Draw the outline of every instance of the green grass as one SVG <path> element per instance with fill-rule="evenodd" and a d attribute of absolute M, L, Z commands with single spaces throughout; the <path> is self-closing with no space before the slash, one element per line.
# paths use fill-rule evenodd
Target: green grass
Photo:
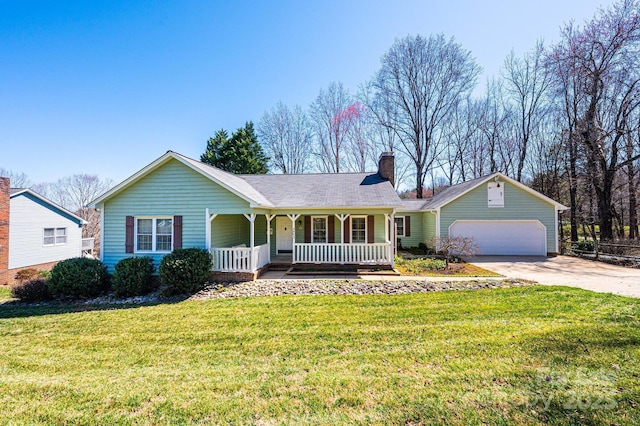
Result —
<path fill-rule="evenodd" d="M 0 424 L 435 424 L 629 424 L 637 424 L 640 395 L 640 301 L 575 289 L 534 286 L 522 288 L 382 296 L 323 296 L 244 298 L 209 301 L 191 301 L 155 306 L 106 308 L 50 307 L 35 308 L 0 305 Z"/>
<path fill-rule="evenodd" d="M 478 266 L 462 262 L 456 263 L 450 263 L 447 267 L 447 263 L 444 259 L 430 258 L 404 258 L 396 255 L 395 262 L 395 269 L 403 275 L 410 276 L 448 276 L 471 277 L 499 277 L 501 275 L 485 269 Z"/>
<path fill-rule="evenodd" d="M 10 286 L 6 285 L 0 285 L 0 301 L 11 299 L 11 290 Z"/>

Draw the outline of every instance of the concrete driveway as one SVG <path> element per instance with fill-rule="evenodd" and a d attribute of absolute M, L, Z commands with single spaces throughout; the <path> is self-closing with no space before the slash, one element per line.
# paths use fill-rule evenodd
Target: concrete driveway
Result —
<path fill-rule="evenodd" d="M 522 278 L 549 285 L 564 285 L 598 292 L 609 293 L 640 298 L 640 269 L 627 268 L 568 256 L 547 257 L 519 256 L 479 256 L 468 260 L 471 263 L 512 278 Z"/>

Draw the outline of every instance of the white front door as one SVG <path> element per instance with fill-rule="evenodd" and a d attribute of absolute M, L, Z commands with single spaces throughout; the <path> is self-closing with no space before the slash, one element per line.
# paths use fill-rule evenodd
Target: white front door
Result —
<path fill-rule="evenodd" d="M 292 239 L 293 235 L 292 226 L 292 221 L 288 217 L 284 216 L 276 216 L 276 247 L 277 253 L 291 253 L 293 249 L 293 244 Z"/>

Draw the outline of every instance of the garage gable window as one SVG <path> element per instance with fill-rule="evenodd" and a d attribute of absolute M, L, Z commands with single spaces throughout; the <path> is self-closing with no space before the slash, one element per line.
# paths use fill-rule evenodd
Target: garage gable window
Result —
<path fill-rule="evenodd" d="M 504 182 L 488 182 L 488 207 L 504 207 Z"/>

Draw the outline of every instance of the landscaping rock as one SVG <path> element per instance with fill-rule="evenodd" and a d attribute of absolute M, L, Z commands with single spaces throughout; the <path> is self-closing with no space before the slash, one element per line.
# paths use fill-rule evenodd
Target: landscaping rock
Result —
<path fill-rule="evenodd" d="M 382 294 L 401 294 L 436 291 L 469 290 L 518 287 L 532 285 L 529 281 L 509 279 L 495 280 L 441 281 L 435 282 L 427 280 L 422 281 L 418 280 L 371 281 L 367 280 L 331 279 L 299 280 L 289 279 L 281 280 L 263 280 L 235 283 L 218 283 L 209 285 L 205 289 L 190 297 L 193 300 L 202 300 L 222 298 L 271 296 L 292 295 L 359 295 Z"/>

